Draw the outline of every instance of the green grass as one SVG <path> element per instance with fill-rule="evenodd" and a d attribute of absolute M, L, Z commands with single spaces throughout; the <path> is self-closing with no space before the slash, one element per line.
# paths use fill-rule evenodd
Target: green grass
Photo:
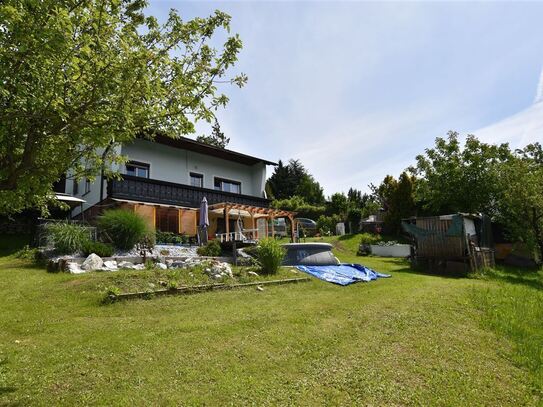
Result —
<path fill-rule="evenodd" d="M 541 282 L 539 274 L 504 270 L 473 279 L 426 275 L 410 271 L 403 260 L 355 256 L 356 235 L 340 239 L 330 238 L 337 256 L 345 262 L 359 261 L 379 271 L 391 273 L 393 278 L 341 287 L 315 280 L 303 284 L 268 287 L 262 292 L 252 289 L 166 297 L 101 305 L 101 288 L 112 283 L 132 285 L 123 279 L 146 283 L 158 277 L 152 273 L 92 273 L 84 275 L 50 274 L 24 261 L 6 256 L 0 262 L 0 405 L 260 405 L 538 405 L 541 401 L 541 360 L 534 356 L 543 346 L 541 316 Z"/>

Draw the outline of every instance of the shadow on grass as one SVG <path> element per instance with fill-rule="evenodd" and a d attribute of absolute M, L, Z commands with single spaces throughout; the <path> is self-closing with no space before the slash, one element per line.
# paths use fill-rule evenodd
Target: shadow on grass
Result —
<path fill-rule="evenodd" d="M 499 268 L 486 270 L 482 274 L 482 276 L 489 279 L 503 282 L 515 285 L 521 285 L 539 290 L 543 290 L 543 274 L 541 270 L 525 269 L 520 269 L 504 266 L 497 267 Z"/>

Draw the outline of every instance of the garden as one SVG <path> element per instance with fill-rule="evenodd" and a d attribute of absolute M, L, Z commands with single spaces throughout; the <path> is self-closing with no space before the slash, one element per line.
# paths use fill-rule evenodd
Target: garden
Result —
<path fill-rule="evenodd" d="M 151 230 L 143 218 L 134 212 L 121 209 L 110 209 L 99 216 L 94 227 L 81 223 L 65 221 L 55 221 L 42 224 L 40 235 L 41 247 L 32 249 L 27 246 L 15 255 L 20 258 L 33 260 L 38 264 L 46 265 L 49 272 L 65 271 L 74 274 L 94 272 L 114 272 L 101 287 L 105 302 L 131 298 L 148 298 L 158 295 L 184 294 L 210 290 L 241 288 L 254 286 L 263 291 L 263 285 L 280 284 L 307 281 L 307 277 L 299 277 L 296 270 L 287 271 L 279 268 L 285 253 L 279 242 L 272 239 L 264 239 L 255 247 L 246 250 L 238 249 L 241 259 L 234 261 L 231 253 L 224 253 L 218 241 L 212 240 L 201 246 L 194 245 L 194 241 L 185 236 L 172 233 Z"/>
<path fill-rule="evenodd" d="M 360 262 L 376 270 L 394 275 L 392 280 L 340 287 L 314 279 L 303 284 L 211 292 L 185 296 L 170 296 L 103 303 L 105 289 L 112 286 L 128 291 L 144 289 L 147 284 L 167 283 L 169 270 L 127 270 L 120 272 L 48 273 L 30 261 L 14 255 L 24 242 L 12 240 L 13 249 L 3 251 L 0 261 L 0 344 L 0 404 L 41 405 L 251 404 L 422 405 L 540 405 L 543 387 L 543 332 L 540 322 L 543 317 L 542 272 L 499 268 L 466 279 L 432 275 L 412 271 L 404 259 L 356 256 L 362 235 L 321 238 L 334 246 L 334 254 L 343 262 Z M 282 267 L 275 276 L 266 274 L 263 279 L 297 275 Z M 233 268 L 244 279 L 250 268 Z M 194 273 L 195 284 L 204 276 Z"/>

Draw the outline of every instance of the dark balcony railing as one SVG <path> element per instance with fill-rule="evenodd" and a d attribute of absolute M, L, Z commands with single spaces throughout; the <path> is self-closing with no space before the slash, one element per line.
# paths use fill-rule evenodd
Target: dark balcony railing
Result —
<path fill-rule="evenodd" d="M 119 180 L 112 179 L 108 183 L 108 196 L 112 198 L 131 200 L 152 203 L 164 204 L 191 207 L 199 207 L 202 199 L 205 196 L 209 204 L 213 204 L 227 202 L 231 203 L 249 205 L 259 207 L 269 207 L 269 199 L 226 192 L 157 180 L 125 175 L 123 175 L 123 179 Z"/>

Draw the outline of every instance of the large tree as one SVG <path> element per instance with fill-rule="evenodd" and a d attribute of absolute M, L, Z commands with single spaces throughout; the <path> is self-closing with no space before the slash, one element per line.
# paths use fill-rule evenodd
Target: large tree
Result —
<path fill-rule="evenodd" d="M 230 16 L 219 11 L 208 17 L 184 21 L 173 9 L 164 24 L 159 24 L 156 18 L 144 16 L 145 0 L 52 0 L 32 1 L 6 0 L 0 3 L 0 213 L 13 213 L 29 207 L 44 207 L 50 195 L 53 182 L 68 171 L 76 177 L 96 174 L 104 162 L 118 161 L 116 144 L 132 140 L 139 133 L 158 131 L 174 136 L 193 132 L 195 120 L 213 120 L 213 110 L 228 103 L 228 98 L 218 90 L 217 83 L 228 82 L 242 86 L 247 79 L 243 74 L 228 80 L 225 76 L 236 60 L 242 45 L 238 35 L 228 36 L 220 50 L 211 46 L 210 41 L 219 29 L 229 31 Z"/>
<path fill-rule="evenodd" d="M 281 159 L 267 183 L 267 189 L 272 195 L 271 197 L 278 200 L 288 199 L 294 196 L 300 196 L 308 203 L 312 205 L 323 205 L 325 200 L 322 187 L 320 185 L 306 169 L 299 160 L 291 159 L 286 166 Z"/>
<path fill-rule="evenodd" d="M 517 150 L 511 159 L 499 165 L 498 182 L 501 192 L 498 202 L 498 220 L 505 225 L 511 239 L 522 241 L 537 252 L 539 261 L 543 260 L 543 147 L 538 143 L 534 143 L 521 150 Z"/>
<path fill-rule="evenodd" d="M 497 196 L 500 192 L 497 178 L 496 165 L 507 161 L 512 156 L 507 144 L 496 145 L 483 143 L 471 134 L 467 138 L 463 147 L 456 132 L 449 132 L 447 138 L 437 138 L 434 147 L 426 150 L 425 154 L 417 156 L 417 166 L 410 169 L 417 177 L 416 194 L 417 199 L 428 213 L 437 214 L 460 212 L 483 212 L 493 216 L 497 210 L 496 206 Z"/>

